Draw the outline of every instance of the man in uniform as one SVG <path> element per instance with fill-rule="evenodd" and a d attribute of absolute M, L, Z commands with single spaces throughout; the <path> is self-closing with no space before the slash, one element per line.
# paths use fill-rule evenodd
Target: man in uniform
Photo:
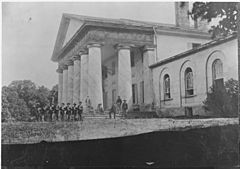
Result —
<path fill-rule="evenodd" d="M 87 112 L 90 112 L 91 106 L 91 101 L 89 97 L 88 95 L 85 101 L 86 106 L 87 108 Z"/>
<path fill-rule="evenodd" d="M 126 118 L 127 113 L 128 105 L 126 102 L 126 101 L 125 99 L 122 105 L 123 116 Z"/>
<path fill-rule="evenodd" d="M 70 105 L 70 103 L 67 103 L 66 109 L 67 121 L 70 121 L 71 111 L 72 111 Z"/>
<path fill-rule="evenodd" d="M 77 117 L 77 110 L 78 112 L 77 108 L 76 103 L 74 103 L 72 109 L 72 120 L 75 121 L 76 121 Z"/>
<path fill-rule="evenodd" d="M 49 121 L 49 114 L 50 110 L 49 105 L 46 105 L 44 108 L 43 112 L 44 116 L 44 121 Z"/>
<path fill-rule="evenodd" d="M 83 120 L 82 117 L 83 109 L 82 102 L 80 101 L 78 106 L 77 107 L 78 112 L 77 110 L 78 113 L 78 118 L 81 122 Z"/>
<path fill-rule="evenodd" d="M 111 108 L 109 112 L 109 117 L 111 120 L 111 114 L 115 115 L 114 116 L 114 120 L 116 116 L 116 104 L 113 103 Z"/>
<path fill-rule="evenodd" d="M 121 109 L 122 100 L 119 95 L 117 101 L 116 99 L 117 108 L 117 112 L 120 113 Z"/>
<path fill-rule="evenodd" d="M 59 120 L 64 121 L 64 108 L 65 106 L 63 102 L 59 108 Z"/>
<path fill-rule="evenodd" d="M 54 120 L 55 107 L 54 104 L 52 104 L 50 105 L 49 118 L 50 122 Z"/>

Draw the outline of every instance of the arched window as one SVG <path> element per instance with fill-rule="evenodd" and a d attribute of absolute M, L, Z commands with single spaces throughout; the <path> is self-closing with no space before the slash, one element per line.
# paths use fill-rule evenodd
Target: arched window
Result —
<path fill-rule="evenodd" d="M 163 81 L 164 85 L 163 83 L 164 89 L 164 99 L 169 99 L 171 97 L 170 92 L 170 78 L 168 74 L 166 74 L 165 76 L 164 74 Z"/>
<path fill-rule="evenodd" d="M 190 96 L 194 94 L 193 83 L 193 74 L 192 69 L 188 67 L 185 71 L 185 88 L 186 96 Z"/>
<path fill-rule="evenodd" d="M 223 76 L 223 64 L 221 60 L 220 59 L 216 59 L 213 63 L 212 65 L 213 81 L 213 88 L 218 89 L 223 89 L 224 85 Z"/>

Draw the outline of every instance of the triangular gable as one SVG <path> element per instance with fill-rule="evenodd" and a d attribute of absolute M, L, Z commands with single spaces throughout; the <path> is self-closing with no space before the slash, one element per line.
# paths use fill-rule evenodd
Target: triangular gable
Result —
<path fill-rule="evenodd" d="M 79 19 L 78 21 L 76 18 L 69 17 L 68 15 L 63 14 L 60 25 L 57 36 L 53 52 L 52 56 L 52 60 L 55 61 L 57 61 L 57 58 L 56 58 L 58 54 L 61 50 L 67 43 L 77 31 L 83 24 L 83 21 Z"/>

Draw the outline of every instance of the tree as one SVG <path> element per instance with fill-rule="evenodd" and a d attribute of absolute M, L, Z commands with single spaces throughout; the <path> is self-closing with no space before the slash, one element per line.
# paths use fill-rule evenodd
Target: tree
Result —
<path fill-rule="evenodd" d="M 224 89 L 216 89 L 212 87 L 211 90 L 212 91 L 208 93 L 207 96 L 206 100 L 203 102 L 206 109 L 211 111 L 216 115 L 222 117 L 234 117 L 238 115 L 238 81 L 233 79 L 231 79 L 225 82 Z"/>
<path fill-rule="evenodd" d="M 214 26 L 213 25 L 209 31 L 211 34 L 212 32 L 212 37 L 215 38 L 223 36 L 226 36 L 233 33 L 237 31 L 237 12 L 238 14 L 237 6 L 237 2 L 195 2 L 193 5 L 192 11 L 188 13 L 192 18 L 192 19 L 196 21 L 197 19 L 206 20 L 210 23 L 214 18 L 218 18 L 220 19 L 218 25 Z"/>
<path fill-rule="evenodd" d="M 2 89 L 2 101 L 3 99 L 2 106 L 2 120 L 3 122 L 14 121 L 29 121 L 30 119 L 30 110 L 27 106 L 24 100 L 20 98 L 16 90 L 15 89 L 4 86 Z"/>
<path fill-rule="evenodd" d="M 2 99 L 4 100 L 2 103 L 2 116 L 3 116 L 2 120 L 5 121 L 9 121 L 9 119 L 13 119 L 17 121 L 32 121 L 36 120 L 36 104 L 38 103 L 43 107 L 49 104 L 50 90 L 47 88 L 43 86 L 37 87 L 32 81 L 28 80 L 16 80 L 18 81 L 13 81 L 7 88 L 6 86 L 2 88 Z"/>

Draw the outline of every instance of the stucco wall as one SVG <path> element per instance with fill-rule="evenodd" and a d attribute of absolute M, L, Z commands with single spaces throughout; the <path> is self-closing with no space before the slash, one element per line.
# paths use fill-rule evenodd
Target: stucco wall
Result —
<path fill-rule="evenodd" d="M 202 103 L 206 97 L 206 93 L 208 89 L 211 85 L 212 79 L 208 77 L 212 72 L 211 68 L 207 70 L 207 64 L 211 65 L 214 60 L 218 58 L 222 60 L 223 64 L 223 71 L 224 81 L 225 81 L 231 78 L 238 79 L 238 65 L 237 44 L 237 40 L 235 39 L 219 45 L 218 45 L 190 55 L 186 57 L 176 60 L 152 69 L 153 73 L 153 82 L 155 97 L 155 103 L 157 107 L 163 110 L 169 108 L 176 108 L 188 106 L 194 107 L 202 105 Z M 187 67 L 191 67 L 193 71 L 194 85 L 194 97 L 188 98 L 184 98 L 185 94 L 184 87 L 183 73 Z M 171 99 L 167 101 L 163 101 L 163 78 L 164 74 L 169 74 L 170 78 L 170 85 Z M 178 115 L 182 115 L 180 111 Z M 193 114 L 196 113 L 193 109 Z M 207 83 L 207 78 L 209 82 Z"/>
<path fill-rule="evenodd" d="M 191 49 L 191 43 L 199 43 L 204 44 L 211 40 L 209 39 L 210 40 L 205 39 L 185 37 L 176 36 L 162 35 L 163 34 L 159 35 L 158 33 L 157 38 L 157 51 L 158 55 L 157 57 L 157 61 L 160 61 L 172 56 L 180 53 L 185 51 L 189 49 Z"/>

